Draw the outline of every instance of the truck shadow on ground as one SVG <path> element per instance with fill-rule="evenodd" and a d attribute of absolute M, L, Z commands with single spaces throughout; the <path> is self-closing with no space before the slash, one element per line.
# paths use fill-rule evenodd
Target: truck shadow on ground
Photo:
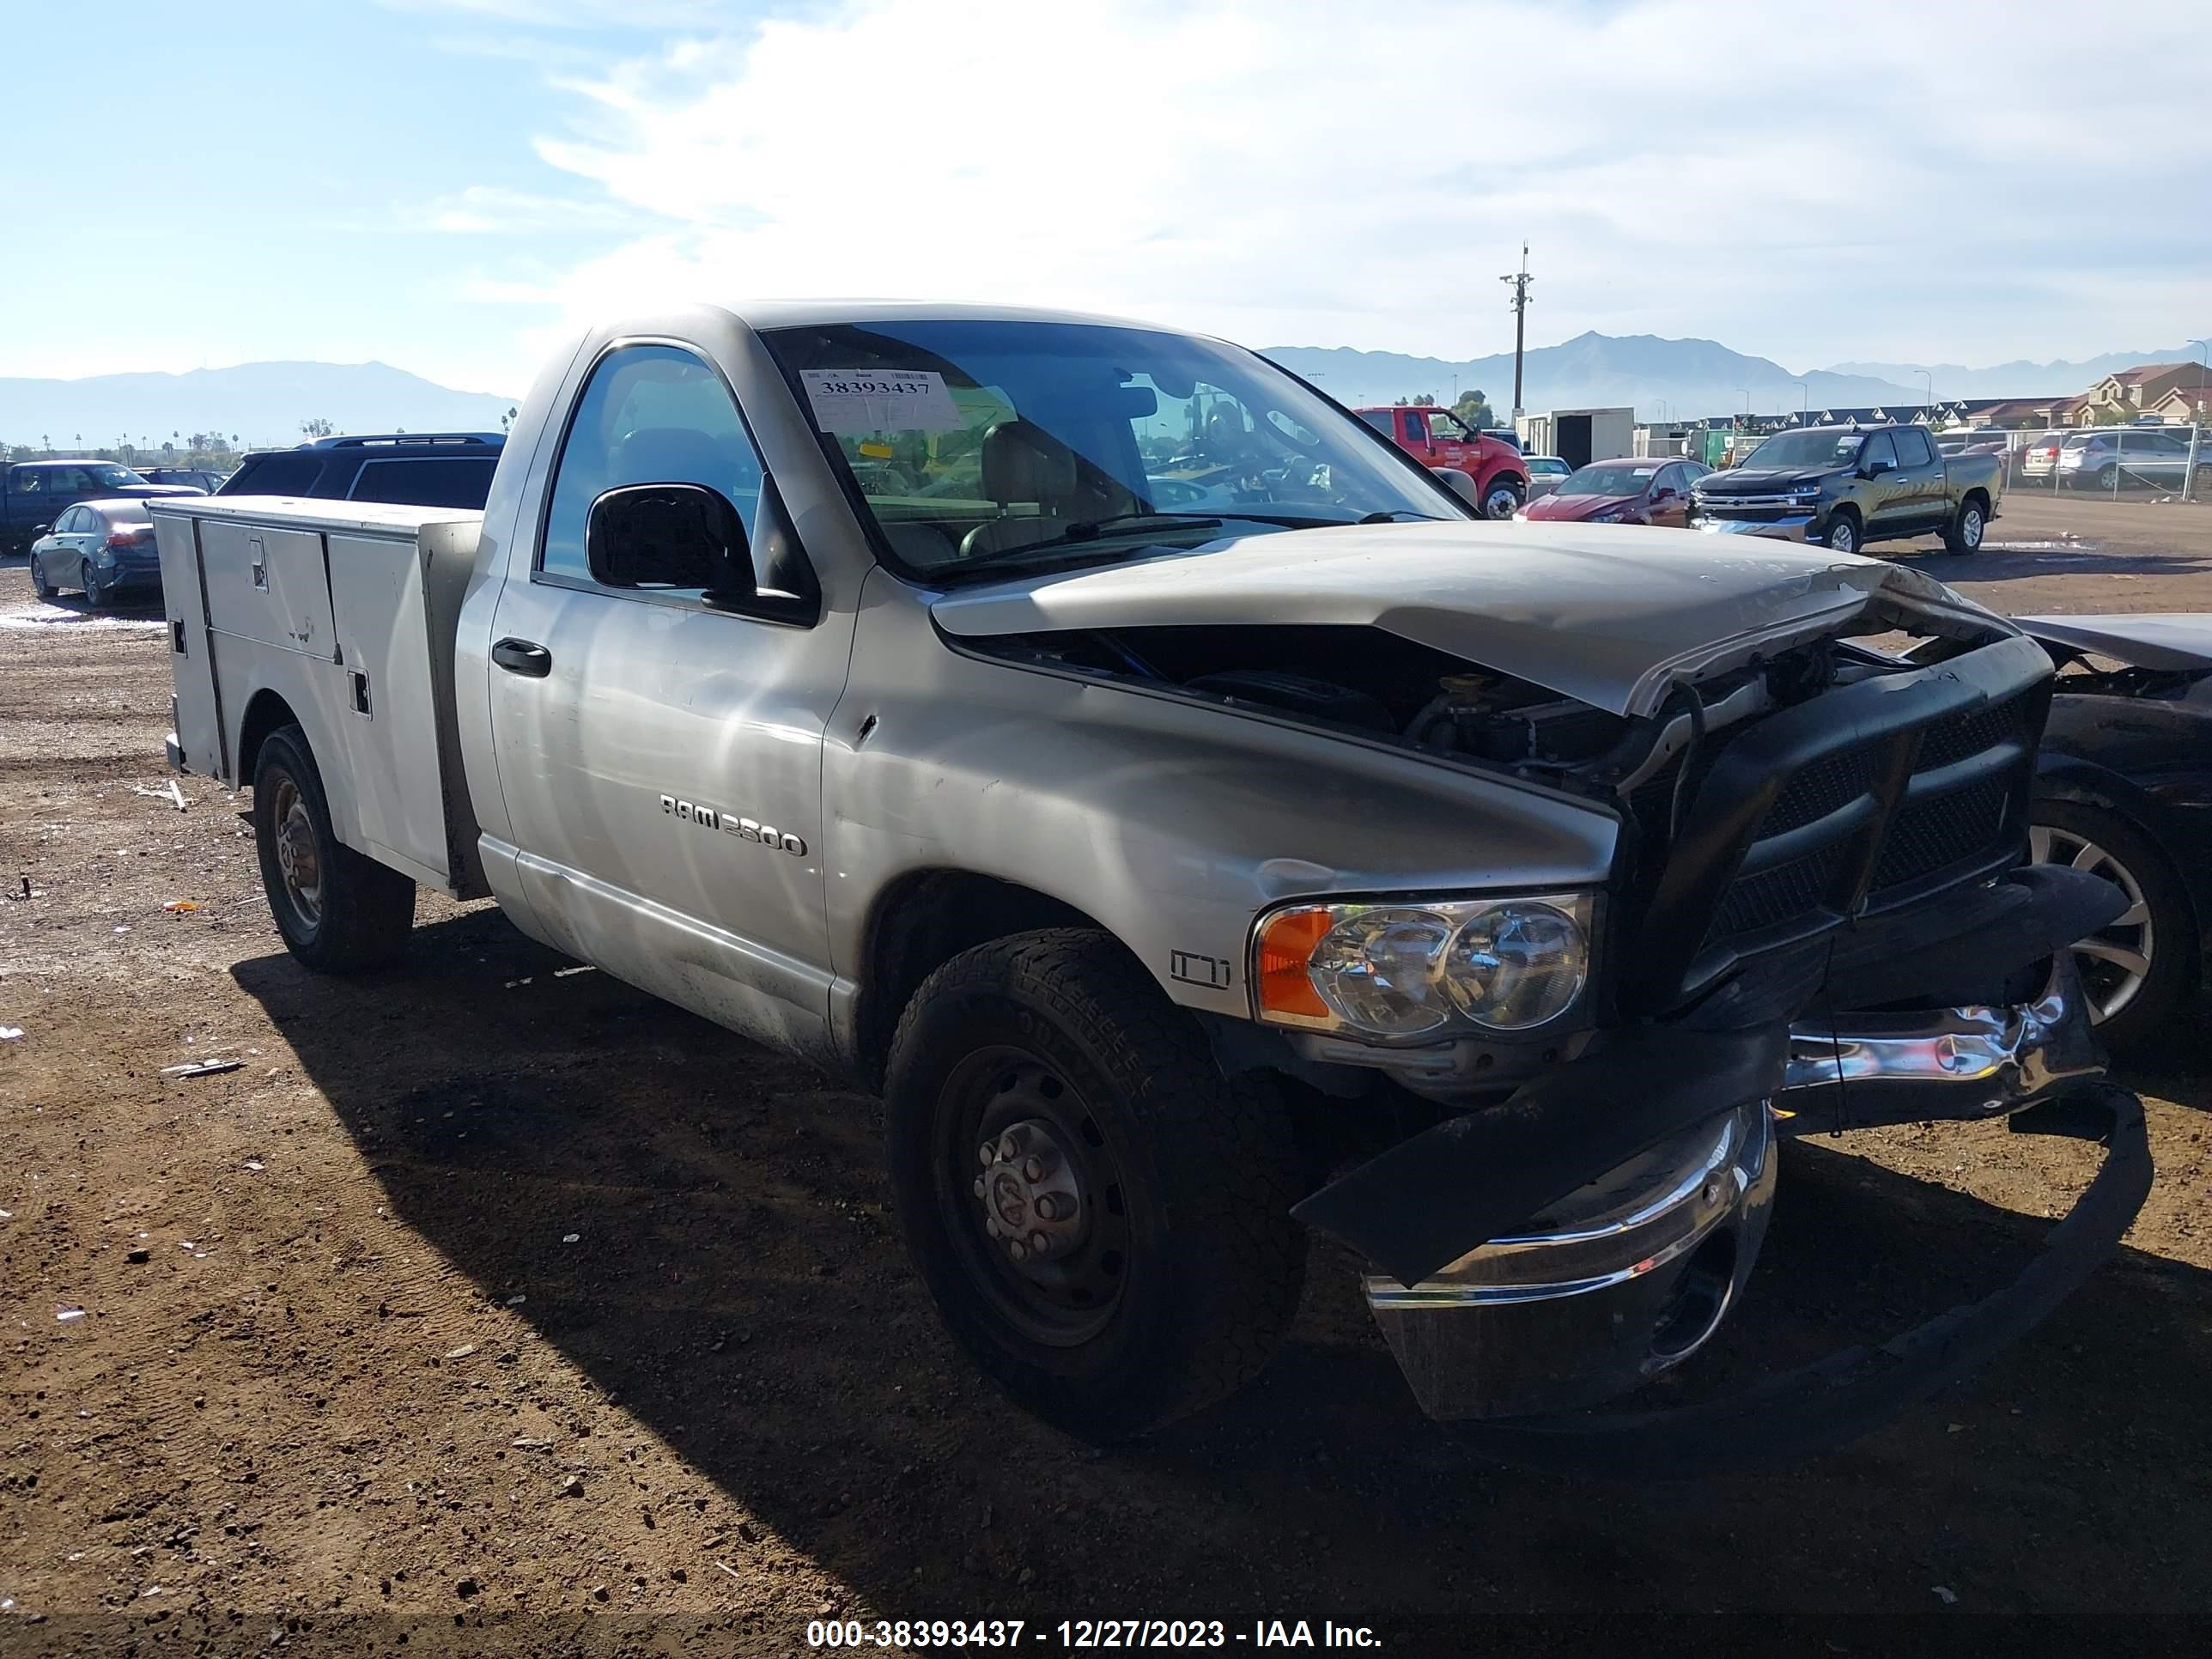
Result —
<path fill-rule="evenodd" d="M 592 971 L 574 971 L 487 909 L 420 929 L 404 966 L 373 981 L 319 980 L 281 954 L 238 963 L 236 981 L 264 1006 L 368 1161 L 394 1214 L 470 1278 L 489 1304 L 527 1293 L 521 1313 L 598 1387 L 760 1521 L 891 1616 L 1354 1618 L 1412 1638 L 1482 1620 L 1628 1607 L 1936 1613 L 1936 1585 L 1977 1609 L 2179 1611 L 2212 1601 L 2212 1478 L 2201 1381 L 2212 1367 L 2212 1274 L 2130 1251 L 2020 1348 L 1866 1443 L 1798 1470 L 1659 1487 L 1571 1481 L 1498 1468 L 1419 1416 L 1359 1304 L 1348 1258 L 1319 1249 L 1295 1338 L 1262 1380 L 1233 1405 L 1137 1448 L 1100 1455 L 1024 1419 L 978 1380 L 945 1337 L 898 1248 L 871 1101 Z M 1814 1144 L 1791 1147 L 1770 1244 L 1741 1318 L 1695 1386 L 1897 1329 L 2004 1281 L 2036 1247 L 2045 1224 Z"/>

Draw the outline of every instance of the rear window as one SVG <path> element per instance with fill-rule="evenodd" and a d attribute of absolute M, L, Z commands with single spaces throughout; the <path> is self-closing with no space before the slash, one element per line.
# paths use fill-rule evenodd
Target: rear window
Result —
<path fill-rule="evenodd" d="M 218 493 L 228 495 L 313 495 L 324 464 L 323 455 L 312 452 L 276 453 L 248 458 Z"/>
<path fill-rule="evenodd" d="M 352 500 L 477 510 L 483 508 L 497 462 L 488 457 L 371 459 L 363 467 L 349 495 Z"/>

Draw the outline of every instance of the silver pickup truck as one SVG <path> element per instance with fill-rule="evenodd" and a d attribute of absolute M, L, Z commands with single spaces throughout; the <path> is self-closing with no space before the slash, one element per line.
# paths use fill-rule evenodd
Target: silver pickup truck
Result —
<path fill-rule="evenodd" d="M 2045 1311 L 2109 1250 L 2148 1181 L 2138 1108 L 2100 1074 L 2063 946 L 2118 912 L 2115 890 L 2069 870 L 2024 870 L 2024 804 L 2051 688 L 2048 657 L 2007 624 L 1913 571 L 1822 550 L 1632 528 L 1495 524 L 1317 391 L 1240 348 L 1136 324 L 1006 310 L 824 305 L 672 311 L 593 331 L 550 363 L 521 408 L 483 514 L 266 498 L 180 499 L 156 505 L 177 691 L 172 763 L 253 789 L 253 822 L 275 921 L 299 959 L 331 972 L 384 967 L 404 952 L 417 885 L 497 900 L 524 933 L 738 1032 L 851 1075 L 884 1098 L 890 1182 L 908 1249 L 955 1336 L 1012 1395 L 1054 1424 L 1100 1440 L 1139 1432 L 1228 1395 L 1263 1366 L 1297 1307 L 1310 1231 L 1330 1233 L 1365 1262 L 1366 1296 L 1424 1407 L 1529 1446 L 1624 1445 L 1651 1421 L 1588 1411 L 1689 1358 L 1722 1326 L 1758 1255 L 1784 1135 L 1902 1121 L 2014 1115 L 2016 1127 L 2090 1126 L 2111 1143 L 2104 1173 L 2034 1270 L 1965 1328 L 1851 1361 L 1786 1407 L 1850 1432 Z M 1677 1437 L 1675 1462 L 1715 1467 L 1705 1442 Z"/>

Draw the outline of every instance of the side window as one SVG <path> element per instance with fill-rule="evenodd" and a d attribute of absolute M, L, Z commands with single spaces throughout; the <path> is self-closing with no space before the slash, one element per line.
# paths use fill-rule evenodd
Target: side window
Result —
<path fill-rule="evenodd" d="M 324 465 L 323 452 L 301 451 L 267 455 L 248 461 L 233 480 L 229 494 L 291 496 L 313 495 Z"/>
<path fill-rule="evenodd" d="M 43 473 L 38 469 L 28 467 L 17 467 L 11 471 L 8 487 L 10 494 L 22 495 L 44 495 Z"/>
<path fill-rule="evenodd" d="M 1361 413 L 1360 418 L 1387 439 L 1391 435 L 1391 416 L 1389 412 L 1382 410 L 1367 410 Z"/>
<path fill-rule="evenodd" d="M 1423 413 L 1418 410 L 1407 409 L 1401 412 L 1401 428 L 1405 442 L 1425 446 L 1428 441 L 1429 435 Z"/>
<path fill-rule="evenodd" d="M 1681 468 L 1678 465 L 1669 464 L 1661 469 L 1654 482 L 1653 494 L 1668 493 L 1678 494 L 1684 490 L 1685 482 Z"/>
<path fill-rule="evenodd" d="M 1895 435 L 1902 464 L 1907 467 L 1925 466 L 1932 464 L 1935 457 L 1927 432 L 1917 427 L 1902 428 Z"/>
<path fill-rule="evenodd" d="M 1881 431 L 1874 434 L 1866 440 L 1860 459 L 1860 468 L 1869 471 L 1879 461 L 1890 463 L 1893 466 L 1898 461 L 1897 453 L 1890 432 Z"/>
<path fill-rule="evenodd" d="M 733 401 L 716 373 L 694 352 L 670 346 L 647 345 L 619 349 L 600 360 L 584 390 L 558 460 L 538 568 L 547 573 L 589 580 L 585 550 L 586 526 L 592 503 L 608 489 L 646 483 L 691 483 L 715 487 L 732 501 L 756 544 L 763 471 Z"/>

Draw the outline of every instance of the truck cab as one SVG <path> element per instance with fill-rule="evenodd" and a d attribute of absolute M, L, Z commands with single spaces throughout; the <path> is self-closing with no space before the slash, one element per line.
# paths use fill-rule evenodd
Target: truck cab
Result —
<path fill-rule="evenodd" d="M 1473 479 L 1483 516 L 1492 519 L 1508 519 L 1529 499 L 1529 477 L 1518 447 L 1487 433 L 1471 428 L 1448 410 L 1430 405 L 1400 404 L 1362 408 L 1355 411 L 1363 421 L 1423 465 L 1460 471 Z"/>

